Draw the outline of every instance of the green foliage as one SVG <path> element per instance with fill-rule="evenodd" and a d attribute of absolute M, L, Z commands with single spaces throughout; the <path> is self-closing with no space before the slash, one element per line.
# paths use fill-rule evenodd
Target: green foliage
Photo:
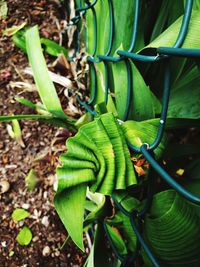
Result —
<path fill-rule="evenodd" d="M 43 106 L 39 106 L 26 99 L 22 98 L 16 98 L 17 101 L 25 105 L 40 111 L 44 115 L 26 115 L 4 116 L 0 116 L 0 121 L 6 121 L 20 119 L 46 119 L 47 123 L 67 128 L 73 131 L 76 131 L 77 127 L 75 126 L 76 120 L 69 117 L 65 114 L 63 110 L 55 88 L 53 83 L 49 76 L 48 70 L 46 64 L 42 51 L 41 42 L 45 45 L 47 52 L 51 51 L 49 54 L 58 55 L 62 52 L 67 55 L 67 50 L 61 47 L 57 44 L 47 39 L 43 38 L 40 39 L 39 36 L 38 28 L 39 27 L 35 26 L 25 31 L 24 30 L 20 31 L 17 28 L 17 32 L 14 35 L 14 41 L 23 51 L 27 53 L 30 65 L 31 65 L 38 92 L 42 102 Z"/>
<path fill-rule="evenodd" d="M 32 239 L 32 233 L 30 229 L 26 226 L 24 226 L 20 231 L 16 238 L 18 242 L 21 246 L 25 246 L 29 245 Z"/>
<path fill-rule="evenodd" d="M 160 115 L 163 89 L 163 67 L 165 63 L 148 64 L 144 63 L 119 61 L 121 62 L 108 62 L 108 78 L 104 63 L 94 63 L 97 76 L 97 91 L 95 96 L 95 77 L 93 72 L 90 68 L 90 93 L 98 116 L 91 122 L 81 127 L 75 137 L 68 139 L 66 144 L 68 151 L 60 158 L 63 165 L 57 169 L 58 179 L 58 190 L 55 198 L 58 212 L 61 216 L 65 214 L 65 227 L 70 229 L 66 217 L 71 218 L 72 214 L 60 211 L 58 206 L 71 201 L 75 202 L 62 194 L 81 185 L 87 186 L 91 192 L 98 192 L 108 197 L 113 194 L 127 211 L 140 210 L 146 205 L 146 182 L 151 174 L 147 166 L 147 172 L 145 177 L 141 177 L 133 168 L 126 146 L 126 141 L 139 148 L 144 143 L 152 144 L 157 135 L 160 122 L 156 117 Z M 167 190 L 159 187 L 156 180 L 156 190 L 161 191 L 154 195 L 151 208 L 144 218 L 143 229 L 143 236 L 162 266 L 184 266 L 185 262 L 189 266 L 197 265 L 199 246 L 199 208 L 183 199 L 173 190 Z M 78 231 L 88 230 L 94 223 L 96 227 L 94 241 L 86 266 L 102 266 L 101 261 L 105 261 L 103 266 L 111 266 L 107 258 L 113 258 L 109 252 L 103 253 L 105 257 L 100 257 L 99 239 L 104 244 L 103 229 L 102 224 L 106 226 L 110 241 L 122 260 L 136 249 L 136 238 L 129 217 L 123 213 L 112 203 L 112 217 L 108 215 L 109 206 L 107 200 L 103 201 L 98 205 L 88 198 L 84 190 L 85 209 L 89 212 L 81 227 L 80 221 L 76 223 Z M 188 127 L 196 127 L 200 125 L 199 80 L 199 64 L 197 60 L 181 59 L 172 59 L 169 66 L 172 71 L 171 84 L 171 92 L 166 129 L 184 129 Z M 139 22 L 140 26 L 134 51 L 141 54 L 154 55 L 156 47 L 165 46 L 170 47 L 174 45 L 182 22 L 184 9 L 184 1 L 165 1 L 159 0 L 156 7 L 153 1 L 144 1 L 141 5 Z M 128 50 L 131 42 L 134 5 L 134 1 L 114 1 L 113 5 L 114 19 L 114 37 L 110 55 L 117 56 L 117 50 Z M 97 46 L 95 58 L 100 54 L 105 54 L 109 45 L 110 31 L 108 2 L 98 0 L 95 6 L 97 21 Z M 169 157 L 172 160 L 176 158 L 185 159 L 191 154 L 199 155 L 199 148 L 193 144 L 184 145 L 180 144 L 169 144 L 166 131 L 159 145 L 154 151 L 156 159 L 162 161 Z M 193 48 L 199 48 L 200 44 L 198 33 L 200 15 L 197 1 L 195 3 L 187 35 L 182 47 Z M 85 17 L 87 34 L 84 33 L 88 53 L 92 55 L 94 46 L 94 33 L 93 14 L 92 10 L 88 10 Z M 197 187 L 198 181 L 183 179 L 184 186 L 196 194 L 200 193 Z M 127 100 L 131 91 L 130 109 L 128 115 L 128 121 L 122 122 L 126 111 Z M 142 248 L 141 250 L 142 260 L 145 266 L 153 266 Z M 102 104 L 105 100 L 104 91 L 107 78 L 109 89 L 108 104 Z M 131 157 L 138 159 L 141 155 L 132 152 Z M 132 79 L 127 76 L 127 70 L 131 71 Z M 71 236 L 76 243 L 81 243 L 75 239 L 74 232 Z M 83 217 L 83 205 L 79 211 Z M 113 266 L 121 266 L 117 260 Z M 105 250 L 104 245 L 101 250 Z"/>
<path fill-rule="evenodd" d="M 55 42 L 49 39 L 45 38 L 40 38 L 40 42 L 46 53 L 52 56 L 54 56 L 56 57 L 63 53 L 67 59 L 68 55 L 68 50 Z M 12 31 L 11 32 L 13 36 L 12 38 L 14 43 L 18 47 L 25 53 L 27 53 L 26 43 L 25 34 L 28 29 L 19 30 L 24 27 L 26 23 L 21 26 L 17 28 Z"/>
<path fill-rule="evenodd" d="M 192 207 L 187 201 L 182 198 L 172 190 L 169 190 L 164 192 L 159 193 L 154 196 L 154 200 L 151 207 L 150 213 L 146 216 L 145 221 L 144 227 L 145 235 L 147 241 L 150 245 L 153 251 L 162 264 L 170 265 L 175 266 L 193 266 L 198 265 L 199 257 L 200 242 L 200 238 L 199 219 L 195 211 Z"/>
<path fill-rule="evenodd" d="M 200 207 L 190 203 L 160 182 L 160 178 L 152 171 L 140 153 L 130 152 L 127 145 L 129 143 L 139 148 L 143 143 L 152 144 L 157 136 L 160 119 L 163 88 L 163 70 L 166 62 L 148 63 L 137 62 L 131 60 L 107 63 L 108 73 L 103 62 L 94 63 L 94 69 L 90 68 L 89 72 L 90 82 L 90 94 L 94 99 L 93 104 L 97 115 L 94 119 L 88 113 L 76 122 L 65 114 L 62 108 L 54 86 L 49 76 L 42 50 L 41 43 L 47 53 L 56 56 L 62 52 L 67 56 L 69 52 L 53 42 L 39 37 L 38 29 L 36 25 L 24 33 L 20 30 L 13 36 L 14 42 L 27 53 L 42 104 L 40 111 L 44 115 L 26 115 L 4 116 L 0 117 L 0 121 L 34 118 L 43 119 L 50 123 L 78 132 L 66 141 L 67 151 L 60 158 L 62 165 L 57 168 L 58 186 L 54 201 L 57 212 L 72 239 L 80 249 L 84 251 L 83 238 L 83 231 L 94 231 L 94 241 L 88 258 L 85 267 L 112 266 L 122 266 L 121 262 L 134 253 L 137 247 L 136 236 L 131 225 L 130 214 L 135 210 L 140 211 L 144 208 L 147 200 L 147 183 L 151 177 L 154 181 L 155 185 L 151 208 L 147 212 L 142 221 L 143 235 L 144 239 L 162 266 L 197 266 L 199 262 L 200 236 L 199 224 L 200 216 Z M 196 144 L 168 143 L 168 130 L 182 129 L 200 126 L 200 86 L 199 63 L 197 59 L 181 59 L 174 58 L 170 60 L 171 78 L 171 92 L 165 133 L 154 153 L 156 160 L 165 165 L 169 172 L 173 173 L 181 168 L 185 171 L 181 183 L 192 192 L 199 196 L 199 148 Z M 134 49 L 134 53 L 146 55 L 156 55 L 156 48 L 163 46 L 172 47 L 176 41 L 182 21 L 185 1 L 160 0 L 156 1 L 140 1 L 139 28 Z M 107 52 L 110 40 L 109 7 L 109 1 L 98 0 L 94 7 L 97 19 L 97 51 L 93 55 L 95 29 L 94 29 L 92 9 L 87 10 L 81 32 L 85 38 L 87 53 L 95 58 L 99 55 Z M 117 50 L 128 50 L 132 36 L 135 2 L 130 0 L 124 1 L 113 0 L 114 24 L 114 36 L 110 55 L 118 57 Z M 195 1 L 188 32 L 182 47 L 191 48 L 200 48 L 199 28 L 200 20 L 199 1 Z M 16 238 L 21 245 L 27 245 L 31 241 L 32 235 L 28 228 L 24 227 Z M 148 267 L 153 266 L 142 248 L 140 258 L 143 265 Z M 17 101 L 27 106 L 38 110 L 38 106 L 26 99 L 18 98 Z M 114 197 L 127 211 L 125 215 L 110 198 Z M 113 254 L 108 248 L 108 240 L 120 260 L 113 259 Z M 105 86 L 107 80 L 109 89 L 108 103 L 105 103 Z M 129 111 L 127 115 L 128 120 L 124 121 L 127 109 L 128 98 L 131 98 Z M 88 5 L 87 1 L 77 1 L 77 6 Z M 97 75 L 97 92 L 95 93 L 95 70 Z M 143 173 L 136 171 L 138 167 L 147 170 Z M 23 212 L 19 213 L 18 218 L 27 217 Z M 136 225 L 140 224 L 136 216 Z M 189 155 L 197 156 L 190 159 Z M 167 160 L 171 161 L 172 165 L 168 164 Z"/>
<path fill-rule="evenodd" d="M 37 26 L 35 26 L 26 31 L 25 37 L 26 41 L 26 45 L 28 56 L 29 62 L 32 68 L 34 75 L 35 82 L 38 89 L 38 92 L 44 105 L 49 112 L 55 116 L 65 119 L 67 118 L 63 111 L 54 86 L 49 76 L 44 57 L 42 53 L 41 45 L 39 37 L 38 30 Z"/>
<path fill-rule="evenodd" d="M 92 192 L 99 192 L 109 196 L 116 190 L 120 190 L 125 189 L 129 186 L 137 183 L 135 174 L 133 170 L 127 146 L 121 129 L 116 120 L 111 113 L 107 113 L 97 118 L 93 121 L 81 127 L 75 137 L 72 137 L 68 139 L 66 144 L 68 149 L 68 152 L 60 157 L 60 159 L 63 165 L 57 169 L 58 181 L 58 188 L 55 200 L 55 206 L 62 220 L 76 243 L 82 248 L 79 234 L 78 238 L 73 236 L 83 231 L 83 223 L 84 201 L 77 206 L 77 197 L 83 200 L 86 196 L 86 186 L 88 185 Z M 67 220 L 70 216 L 73 220 Z M 73 231 L 70 231 L 71 227 L 73 227 Z M 77 216 L 74 215 L 75 209 Z"/>
<path fill-rule="evenodd" d="M 14 210 L 12 214 L 12 219 L 16 222 L 20 221 L 28 217 L 29 217 L 30 213 L 25 210 L 21 208 L 18 208 Z"/>
<path fill-rule="evenodd" d="M 25 179 L 25 181 L 28 191 L 33 191 L 37 184 L 38 180 L 38 178 L 34 169 L 31 169 Z"/>

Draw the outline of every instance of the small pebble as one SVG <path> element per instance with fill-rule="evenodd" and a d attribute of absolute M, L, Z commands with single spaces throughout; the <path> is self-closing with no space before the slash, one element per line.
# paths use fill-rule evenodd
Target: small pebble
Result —
<path fill-rule="evenodd" d="M 24 225 L 24 220 L 18 222 L 18 226 L 21 227 Z"/>
<path fill-rule="evenodd" d="M 49 220 L 48 216 L 44 216 L 41 221 L 42 224 L 46 227 L 50 226 L 49 225 Z"/>
<path fill-rule="evenodd" d="M 6 241 L 2 241 L 4 242 L 1 242 L 2 247 L 4 247 L 4 249 L 7 245 Z"/>
<path fill-rule="evenodd" d="M 43 198 L 46 199 L 48 195 L 48 193 L 49 192 L 45 191 L 43 193 Z"/>
<path fill-rule="evenodd" d="M 50 247 L 49 246 L 45 246 L 43 249 L 43 250 L 42 252 L 43 256 L 47 257 L 45 256 L 49 256 L 51 251 L 50 252 Z"/>
<path fill-rule="evenodd" d="M 40 237 L 36 236 L 34 237 L 33 237 L 32 241 L 35 242 L 39 240 L 39 238 Z"/>
<path fill-rule="evenodd" d="M 29 209 L 30 205 L 31 204 L 25 203 L 22 205 L 22 208 L 26 210 Z"/>
<path fill-rule="evenodd" d="M 0 194 L 2 194 L 8 191 L 10 187 L 10 185 L 8 181 L 4 180 L 3 180 L 1 181 L 0 182 Z"/>

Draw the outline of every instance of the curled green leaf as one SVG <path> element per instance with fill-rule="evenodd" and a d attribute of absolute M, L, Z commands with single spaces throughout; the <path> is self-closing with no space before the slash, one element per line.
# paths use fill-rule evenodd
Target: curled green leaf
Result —
<path fill-rule="evenodd" d="M 58 189 L 55 198 L 55 207 L 70 235 L 76 244 L 83 249 L 81 237 L 83 229 L 83 222 L 84 200 L 86 196 L 86 186 L 87 184 L 92 192 L 98 192 L 106 195 L 110 195 L 115 191 L 125 189 L 129 186 L 137 183 L 136 177 L 133 168 L 130 158 L 130 155 L 122 131 L 115 117 L 110 113 L 106 113 L 97 118 L 93 121 L 81 127 L 76 135 L 68 139 L 66 144 L 68 149 L 67 153 L 63 154 L 60 158 L 62 166 L 57 169 L 58 181 Z M 77 205 L 77 197 L 79 201 Z M 73 201 L 72 205 L 69 204 Z"/>

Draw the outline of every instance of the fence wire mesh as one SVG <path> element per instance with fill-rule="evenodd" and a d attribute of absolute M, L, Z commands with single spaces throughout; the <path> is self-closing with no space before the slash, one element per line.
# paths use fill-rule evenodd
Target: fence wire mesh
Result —
<path fill-rule="evenodd" d="M 200 197 L 193 194 L 184 188 L 183 186 L 176 182 L 154 158 L 154 151 L 160 143 L 164 133 L 166 123 L 168 106 L 170 95 L 170 78 L 171 74 L 170 65 L 170 59 L 175 56 L 177 57 L 196 58 L 200 58 L 200 49 L 181 48 L 182 45 L 186 37 L 191 17 L 193 2 L 192 0 L 186 0 L 184 14 L 179 32 L 173 47 L 158 47 L 156 50 L 156 55 L 152 56 L 134 53 L 133 51 L 135 46 L 138 29 L 139 13 L 141 0 L 134 0 L 134 6 L 132 32 L 131 42 L 128 50 L 117 50 L 117 56 L 111 56 L 112 45 L 115 37 L 115 33 L 118 29 L 114 27 L 115 23 L 114 22 L 115 20 L 112 0 L 108 0 L 109 12 L 109 21 L 110 29 L 108 47 L 105 54 L 97 55 L 97 44 L 98 40 L 97 19 L 95 8 L 95 6 L 98 0 L 94 0 L 93 2 L 87 1 L 80 1 L 79 6 L 76 10 L 76 16 L 71 20 L 75 24 L 79 23 L 84 14 L 90 9 L 93 15 L 93 19 L 94 35 L 93 33 L 94 42 L 93 51 L 86 57 L 94 80 L 94 88 L 92 89 L 92 93 L 88 102 L 82 101 L 79 97 L 79 101 L 85 108 L 89 112 L 94 116 L 98 115 L 95 110 L 91 108 L 97 93 L 97 74 L 94 64 L 103 63 L 105 68 L 106 77 L 105 82 L 105 94 L 104 101 L 107 105 L 109 92 L 109 80 L 108 63 L 122 61 L 126 64 L 128 85 L 126 106 L 123 117 L 123 121 L 127 120 L 130 107 L 130 103 L 132 96 L 132 74 L 130 64 L 130 60 L 148 63 L 154 63 L 160 61 L 164 61 L 163 95 L 162 100 L 162 107 L 157 135 L 153 143 L 149 144 L 146 143 L 141 145 L 140 147 L 136 147 L 130 143 L 127 144 L 132 151 L 141 153 L 146 159 L 152 167 L 152 171 L 157 172 L 164 181 L 179 194 L 190 202 L 200 205 Z M 147 201 L 142 211 L 135 210 L 130 213 L 120 204 L 113 195 L 112 198 L 119 210 L 129 217 L 133 230 L 137 238 L 136 250 L 134 254 L 126 257 L 120 256 L 114 245 L 107 229 L 106 224 L 104 224 L 104 229 L 116 257 L 121 261 L 123 266 L 128 266 L 129 264 L 134 263 L 139 254 L 142 247 L 148 256 L 154 266 L 161 266 L 148 245 L 145 241 L 142 235 L 142 222 L 146 214 L 150 209 L 153 197 L 153 183 L 152 176 L 150 174 L 148 184 Z"/>

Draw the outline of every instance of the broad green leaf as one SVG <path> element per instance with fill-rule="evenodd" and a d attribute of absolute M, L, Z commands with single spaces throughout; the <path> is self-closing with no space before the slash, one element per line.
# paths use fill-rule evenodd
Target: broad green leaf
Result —
<path fill-rule="evenodd" d="M 153 31 L 151 36 L 151 40 L 153 40 L 162 33 L 164 29 L 173 23 L 179 16 L 183 14 L 184 8 L 183 1 L 177 1 L 169 0 L 167 1 L 162 1 L 162 5 L 161 6 L 157 17 L 156 22 L 153 28 Z M 154 2 L 152 5 L 155 6 Z M 149 12 L 150 14 L 148 15 L 151 15 L 151 13 Z"/>
<path fill-rule="evenodd" d="M 29 62 L 32 68 L 37 88 L 42 101 L 47 110 L 55 116 L 67 120 L 68 118 L 63 111 L 58 97 L 56 91 L 56 90 L 49 76 L 48 71 L 44 57 L 42 53 L 41 45 L 37 26 L 34 26 L 26 31 L 25 35 L 26 43 L 26 47 L 28 55 Z"/>
<path fill-rule="evenodd" d="M 57 169 L 58 181 L 58 190 L 55 199 L 55 206 L 61 219 L 75 243 L 80 247 L 81 247 L 80 233 L 82 233 L 82 226 L 85 192 L 80 191 L 81 196 L 78 196 L 80 187 L 84 184 L 84 189 L 87 184 L 92 192 L 98 192 L 106 195 L 110 195 L 116 190 L 121 189 L 125 189 L 129 186 L 137 183 L 136 177 L 133 168 L 130 158 L 130 155 L 121 129 L 119 126 L 117 121 L 111 113 L 107 113 L 98 117 L 93 121 L 81 127 L 76 135 L 68 139 L 66 144 L 68 149 L 66 153 L 61 156 L 60 159 L 63 165 Z M 90 221 L 94 218 L 104 216 L 104 209 L 99 206 L 95 213 L 89 215 L 88 220 Z M 76 210 L 76 219 L 71 218 L 77 203 L 77 197 L 79 200 L 79 206 Z M 76 235 L 73 227 L 76 227 Z"/>
<path fill-rule="evenodd" d="M 178 195 L 173 189 L 158 193 L 154 196 L 152 205 L 150 211 L 146 216 L 144 224 L 144 232 L 146 240 L 151 247 L 152 251 L 159 261 L 161 265 L 174 266 L 193 266 L 198 265 L 199 260 L 200 238 L 200 230 L 198 226 L 199 224 L 199 217 L 197 216 L 195 211 L 189 203 Z"/>
<path fill-rule="evenodd" d="M 178 35 L 183 17 L 181 16 L 170 26 L 152 42 L 145 48 L 156 48 L 162 46 L 172 47 L 174 44 Z M 200 11 L 196 10 L 192 12 L 192 16 L 191 17 L 188 31 L 184 42 L 182 46 L 184 48 L 196 48 L 198 49 L 200 44 L 200 40 L 198 32 L 199 32 L 200 20 Z"/>
<path fill-rule="evenodd" d="M 31 243 L 32 237 L 32 233 L 30 229 L 26 226 L 24 226 L 19 233 L 16 238 L 18 242 L 21 246 L 25 246 L 29 245 L 30 241 Z"/>
<path fill-rule="evenodd" d="M 115 30 L 113 43 L 112 48 L 111 55 L 115 55 L 114 54 L 118 48 L 122 45 L 125 51 L 129 49 L 132 35 L 132 29 L 133 21 L 134 15 L 133 17 L 134 11 L 134 1 L 122 1 L 114 0 L 113 3 L 114 19 L 115 17 L 114 24 Z M 123 12 L 123 19 L 122 16 L 122 10 Z M 106 27 L 109 27 L 109 23 L 108 26 Z"/>
<path fill-rule="evenodd" d="M 11 216 L 14 221 L 17 222 L 22 220 L 28 217 L 29 217 L 30 213 L 25 210 L 21 208 L 18 208 L 14 210 Z"/>
<path fill-rule="evenodd" d="M 37 184 L 38 180 L 38 178 L 34 169 L 31 169 L 25 179 L 26 186 L 28 189 L 28 191 L 33 191 Z"/>
<path fill-rule="evenodd" d="M 89 183 L 91 192 L 99 192 L 109 196 L 113 191 L 119 189 L 124 189 L 129 186 L 136 183 L 136 179 L 127 146 L 121 130 L 116 120 L 110 112 L 102 115 L 86 125 L 82 126 L 79 130 L 78 134 L 75 137 L 69 138 L 67 142 L 68 152 L 61 157 L 61 161 L 63 162 L 63 166 L 57 169 L 57 173 L 59 178 L 59 182 L 64 187 L 70 187 L 85 182 Z"/>
<path fill-rule="evenodd" d="M 172 89 L 172 90 L 169 103 L 168 114 L 169 117 L 188 118 L 200 118 L 200 96 L 199 98 L 200 92 L 200 73 L 199 68 L 195 67 L 180 79 L 174 85 Z"/>
<path fill-rule="evenodd" d="M 200 4 L 199 0 L 194 0 L 193 5 L 193 9 L 195 9 L 200 10 Z"/>
<path fill-rule="evenodd" d="M 84 250 L 83 239 L 83 224 L 84 206 L 86 195 L 86 189 L 87 185 L 85 183 L 81 183 L 80 185 L 65 189 L 64 187 L 63 191 L 60 184 L 59 183 L 58 192 L 54 198 L 54 202 L 56 210 L 60 218 L 67 230 L 72 239 L 78 247 L 82 250 Z"/>
<path fill-rule="evenodd" d="M 105 86 L 106 76 L 105 67 L 103 63 L 102 62 L 100 63 L 95 64 L 96 73 L 97 77 L 97 86 L 96 93 L 93 105 L 100 104 L 105 101 L 105 90 L 106 90 Z M 114 114 L 118 113 L 116 111 L 116 110 L 113 99 L 112 98 L 109 91 L 108 97 L 108 101 L 107 106 L 108 112 L 112 112 Z M 90 94 L 92 97 L 95 93 L 94 88 L 95 88 L 94 77 L 91 72 L 91 67 L 90 70 Z M 107 88 L 109 89 L 107 90 L 112 92 L 112 88 Z M 108 78 L 110 78 L 110 73 L 108 72 L 109 73 Z"/>
<path fill-rule="evenodd" d="M 85 39 L 86 46 L 88 54 L 92 55 L 91 54 L 93 53 L 94 45 L 95 45 L 94 40 L 94 29 L 95 25 L 93 23 L 93 18 L 94 20 L 92 9 L 89 9 L 86 13 L 86 29 L 87 35 Z M 99 0 L 97 4 L 100 4 L 98 3 L 102 1 L 100 1 Z"/>
<path fill-rule="evenodd" d="M 95 5 L 95 9 L 97 20 L 97 50 L 95 55 L 101 54 L 105 54 L 107 50 L 110 31 L 109 26 L 109 10 L 108 1 L 104 1 L 100 0 Z M 94 44 L 94 32 L 93 15 L 92 10 L 89 10 L 86 14 L 87 37 L 86 42 L 87 46 L 87 50 L 90 55 L 93 52 Z"/>
<path fill-rule="evenodd" d="M 139 147 L 144 143 L 152 144 L 156 138 L 158 129 L 158 127 L 147 122 L 149 120 L 141 122 L 131 121 L 127 121 L 121 125 L 125 136 L 128 141 L 129 142 L 133 145 L 137 147 Z M 157 158 L 159 158 L 161 155 L 165 147 L 166 137 L 166 135 L 165 134 L 161 142 L 158 147 L 154 151 Z"/>
<path fill-rule="evenodd" d="M 154 118 L 155 116 L 152 95 L 153 94 L 145 83 L 141 75 L 138 70 L 133 63 L 130 62 L 132 77 L 131 101 L 129 115 L 129 119 L 133 119 L 139 121 L 146 119 Z M 113 75 L 113 79 L 114 83 L 113 86 L 115 95 L 116 105 L 119 116 L 120 119 L 124 119 L 123 118 L 127 104 L 127 93 L 128 95 L 127 89 L 128 85 L 127 68 L 125 62 L 118 62 L 112 64 Z"/>

